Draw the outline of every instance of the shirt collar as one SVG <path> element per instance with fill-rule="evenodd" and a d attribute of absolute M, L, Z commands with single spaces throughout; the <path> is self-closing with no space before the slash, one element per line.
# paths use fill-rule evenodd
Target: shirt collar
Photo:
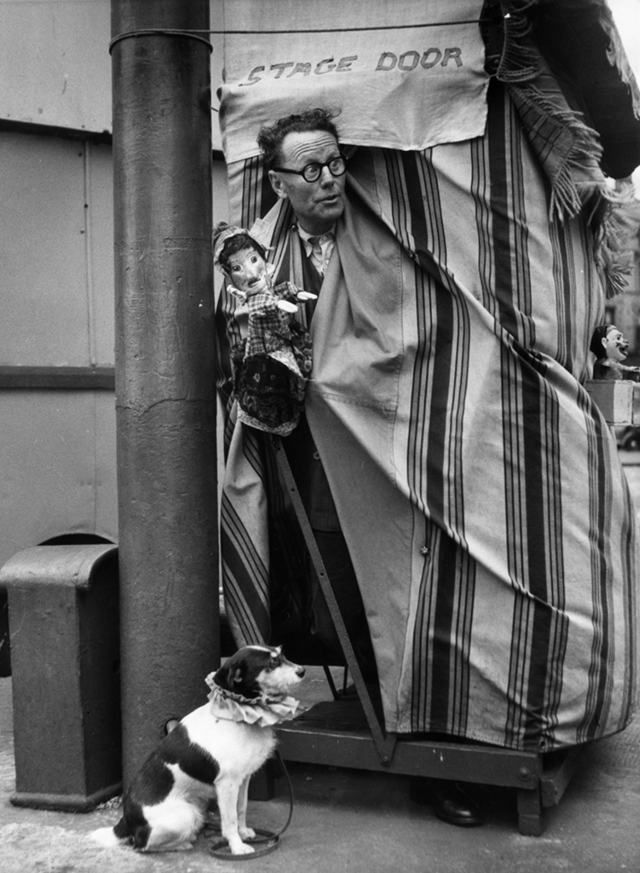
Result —
<path fill-rule="evenodd" d="M 309 241 L 313 238 L 317 238 L 322 243 L 325 239 L 329 240 L 335 238 L 335 225 L 330 228 L 330 230 L 320 235 L 308 233 L 298 224 L 297 226 L 298 234 L 305 244 L 312 245 Z"/>

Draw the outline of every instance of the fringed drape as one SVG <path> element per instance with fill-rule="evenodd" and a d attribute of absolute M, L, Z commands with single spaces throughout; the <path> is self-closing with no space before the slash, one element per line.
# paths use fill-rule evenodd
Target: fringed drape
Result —
<path fill-rule="evenodd" d="M 636 678 L 636 547 L 634 511 L 610 430 L 580 384 L 588 373 L 588 342 L 604 311 L 605 291 L 596 261 L 596 239 L 586 211 L 559 216 L 552 186 L 526 133 L 509 87 L 493 83 L 485 136 L 416 153 L 357 148 L 349 161 L 349 206 L 337 228 L 337 245 L 313 317 L 314 370 L 307 397 L 307 417 L 327 473 L 362 592 L 377 659 L 387 729 L 404 733 L 436 731 L 513 748 L 551 749 L 605 736 L 624 728 L 631 716 Z M 296 633 L 302 557 L 267 440 L 251 429 L 235 426 L 231 413 L 223 502 L 222 549 L 226 606 L 238 641 L 287 642 L 287 632 Z M 247 224 L 265 213 L 275 262 L 298 285 L 293 217 L 281 203 L 275 206 L 257 157 L 230 167 L 234 218 Z M 227 336 L 235 337 L 234 300 L 222 297 Z"/>

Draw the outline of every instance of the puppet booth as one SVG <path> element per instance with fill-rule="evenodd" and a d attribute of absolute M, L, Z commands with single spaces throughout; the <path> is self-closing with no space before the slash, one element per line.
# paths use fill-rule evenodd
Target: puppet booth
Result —
<path fill-rule="evenodd" d="M 584 388 L 594 360 L 588 349 L 594 329 L 604 318 L 605 300 L 622 290 L 627 269 L 625 196 L 606 182 L 629 176 L 640 162 L 640 96 L 604 0 L 462 0 L 367 4 L 366 26 L 359 5 L 330 0 L 320 5 L 264 0 L 225 3 L 225 81 L 220 96 L 220 120 L 229 175 L 232 223 L 259 231 L 279 275 L 304 286 L 291 209 L 272 192 L 255 139 L 261 125 L 316 105 L 340 111 L 335 121 L 347 159 L 347 207 L 336 228 L 336 247 L 312 319 L 313 369 L 306 393 L 306 416 L 328 478 L 359 582 L 376 657 L 381 697 L 380 738 L 397 740 L 396 760 L 434 732 L 474 744 L 486 753 L 519 754 L 520 788 L 544 756 L 622 731 L 631 719 L 636 682 L 636 539 L 634 509 L 607 422 Z M 238 422 L 227 362 L 228 347 L 240 338 L 235 313 L 240 301 L 221 289 L 220 385 L 227 409 L 221 545 L 226 610 L 236 643 L 267 641 L 304 657 L 304 596 L 298 586 L 307 543 L 278 460 L 279 442 Z M 379 760 L 393 764 L 388 747 Z"/>

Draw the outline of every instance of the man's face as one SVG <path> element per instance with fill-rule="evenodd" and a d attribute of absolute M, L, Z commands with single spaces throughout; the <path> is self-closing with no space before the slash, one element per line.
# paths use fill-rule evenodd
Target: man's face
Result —
<path fill-rule="evenodd" d="M 327 232 L 341 215 L 345 205 L 344 193 L 346 176 L 333 177 L 325 165 L 317 182 L 308 183 L 302 176 L 270 170 L 269 177 L 276 194 L 283 199 L 289 199 L 300 226 L 308 233 L 317 235 Z M 318 163 L 323 164 L 340 154 L 338 143 L 330 133 L 322 131 L 312 131 L 287 134 L 282 143 L 282 160 L 280 165 L 286 169 L 301 170 L 309 163 Z"/>
<path fill-rule="evenodd" d="M 265 261 L 259 253 L 253 248 L 245 248 L 228 257 L 228 263 L 227 274 L 234 287 L 250 296 L 268 289 L 268 273 Z"/>

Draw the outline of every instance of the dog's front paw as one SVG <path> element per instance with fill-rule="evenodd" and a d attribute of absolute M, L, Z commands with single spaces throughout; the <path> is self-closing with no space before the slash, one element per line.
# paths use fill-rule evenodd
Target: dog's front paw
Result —
<path fill-rule="evenodd" d="M 234 841 L 229 843 L 231 854 L 236 855 L 245 855 L 254 853 L 255 849 L 251 845 L 244 843 L 240 840 L 236 841 Z"/>
<path fill-rule="evenodd" d="M 256 832 L 251 828 L 245 826 L 239 828 L 239 834 L 242 840 L 247 840 L 254 839 L 256 836 Z"/>

